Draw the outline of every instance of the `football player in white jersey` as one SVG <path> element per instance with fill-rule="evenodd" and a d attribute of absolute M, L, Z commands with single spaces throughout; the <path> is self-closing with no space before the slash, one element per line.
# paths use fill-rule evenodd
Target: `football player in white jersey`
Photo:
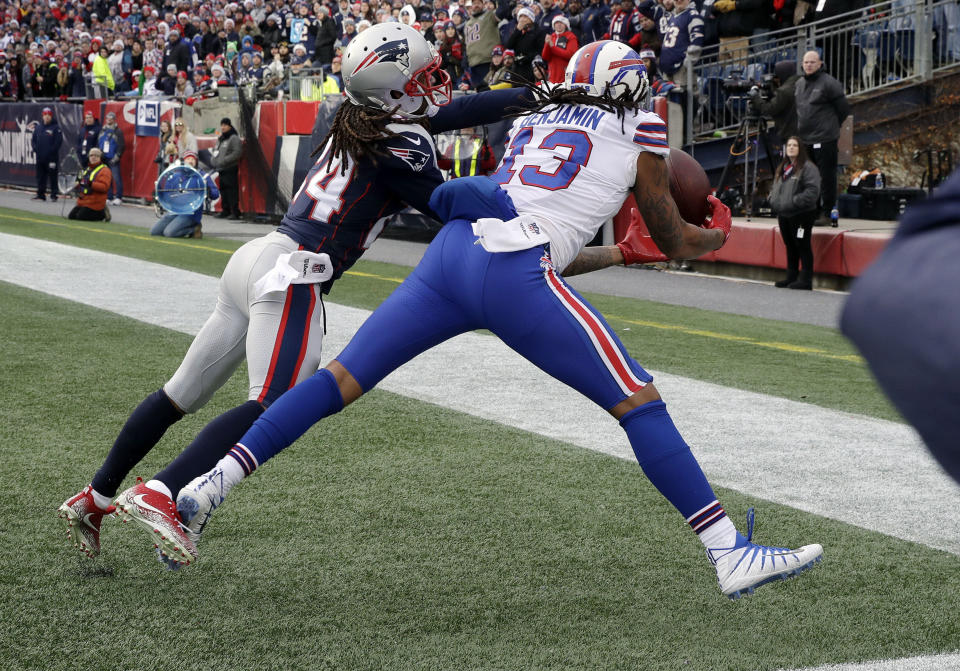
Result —
<path fill-rule="evenodd" d="M 673 423 L 650 375 L 632 358 L 604 319 L 559 273 L 631 192 L 656 244 L 668 257 L 691 258 L 721 247 L 730 231 L 730 210 L 711 197 L 712 221 L 705 229 L 682 221 L 668 190 L 665 126 L 657 117 L 638 110 L 648 88 L 640 56 L 622 43 L 607 41 L 586 45 L 571 58 L 563 87 L 542 94 L 538 108 L 515 121 L 508 152 L 494 176 L 453 180 L 435 190 L 429 204 L 446 224 L 406 281 L 370 316 L 340 355 L 321 371 L 279 397 L 213 470 L 182 488 L 178 502 L 208 515 L 225 497 L 230 488 L 304 433 L 311 425 L 361 397 L 391 371 L 430 347 L 468 330 L 487 329 L 547 373 L 589 397 L 620 422 L 646 476 L 677 509 L 704 544 L 724 595 L 736 598 L 764 583 L 788 577 L 813 566 L 823 555 L 819 544 L 793 550 L 752 544 L 752 513 L 746 537 L 737 531 Z"/>

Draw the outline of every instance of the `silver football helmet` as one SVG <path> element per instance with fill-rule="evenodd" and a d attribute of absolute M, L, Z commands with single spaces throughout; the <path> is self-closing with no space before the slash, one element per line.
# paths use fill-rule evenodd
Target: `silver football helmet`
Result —
<path fill-rule="evenodd" d="M 397 115 L 406 118 L 422 117 L 432 111 L 432 106 L 448 105 L 452 96 L 452 84 L 448 73 L 442 69 L 442 61 L 434 47 L 415 29 L 405 24 L 390 22 L 371 26 L 351 40 L 342 58 L 342 73 L 347 97 L 356 104 L 386 111 L 396 110 Z M 429 105 L 422 105 L 425 97 Z"/>

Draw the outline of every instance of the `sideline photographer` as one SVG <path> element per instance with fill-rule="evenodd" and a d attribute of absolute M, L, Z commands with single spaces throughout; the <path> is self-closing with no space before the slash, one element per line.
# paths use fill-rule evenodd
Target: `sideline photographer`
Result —
<path fill-rule="evenodd" d="M 97 221 L 110 221 L 111 217 L 107 203 L 107 195 L 112 183 L 112 172 L 102 161 L 102 151 L 96 147 L 92 147 L 88 155 L 88 166 L 81 173 L 75 188 L 78 194 L 77 203 L 68 214 L 68 219 L 74 220 Z"/>
<path fill-rule="evenodd" d="M 797 134 L 797 115 L 795 91 L 796 83 L 799 79 L 796 61 L 789 60 L 777 62 L 774 67 L 773 77 L 758 89 L 757 95 L 751 97 L 750 104 L 757 113 L 772 120 L 774 124 L 775 142 L 778 147 L 782 147 L 786 139 Z"/>

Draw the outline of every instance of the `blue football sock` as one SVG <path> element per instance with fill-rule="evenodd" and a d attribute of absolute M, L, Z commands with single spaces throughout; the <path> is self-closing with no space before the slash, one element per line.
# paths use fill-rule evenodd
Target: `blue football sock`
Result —
<path fill-rule="evenodd" d="M 171 490 L 174 499 L 180 489 L 195 477 L 208 471 L 226 454 L 264 411 L 263 407 L 256 401 L 251 400 L 220 415 L 207 424 L 188 447 L 182 452 L 164 469 L 153 478 L 162 482 Z"/>
<path fill-rule="evenodd" d="M 128 474 L 159 441 L 170 426 L 183 417 L 183 413 L 176 407 L 161 388 L 143 400 L 131 414 L 118 435 L 105 461 L 92 480 L 92 488 L 106 497 L 114 497 L 119 486 Z"/>
<path fill-rule="evenodd" d="M 284 393 L 272 404 L 237 442 L 244 450 L 233 450 L 229 454 L 239 461 L 247 476 L 253 470 L 294 442 L 314 424 L 324 418 L 343 409 L 343 399 L 334 376 L 328 369 L 322 369 Z"/>
<path fill-rule="evenodd" d="M 667 411 L 664 401 L 658 400 L 643 405 L 630 411 L 620 419 L 620 423 L 626 432 L 637 459 L 646 476 L 668 501 L 683 515 L 698 534 L 703 532 L 718 521 L 726 517 L 712 489 L 690 449 L 680 435 Z"/>

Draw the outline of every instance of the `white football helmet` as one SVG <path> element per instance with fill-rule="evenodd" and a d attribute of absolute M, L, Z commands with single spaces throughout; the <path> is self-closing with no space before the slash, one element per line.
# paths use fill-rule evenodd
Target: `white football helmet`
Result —
<path fill-rule="evenodd" d="M 626 44 L 616 41 L 606 40 L 594 42 L 582 47 L 573 55 L 568 63 L 565 73 L 564 87 L 571 90 L 578 89 L 591 96 L 600 96 L 607 92 L 616 97 L 620 95 L 629 87 L 633 101 L 639 104 L 645 102 L 649 94 L 649 86 L 645 68 L 639 54 Z"/>
<path fill-rule="evenodd" d="M 452 84 L 448 73 L 442 69 L 441 58 L 433 46 L 415 29 L 405 24 L 390 22 L 371 26 L 351 40 L 342 58 L 342 73 L 347 97 L 355 104 L 387 111 L 397 108 L 396 115 L 406 118 L 424 117 L 438 106 L 448 105 L 452 96 Z M 423 98 L 430 103 L 423 109 Z"/>

